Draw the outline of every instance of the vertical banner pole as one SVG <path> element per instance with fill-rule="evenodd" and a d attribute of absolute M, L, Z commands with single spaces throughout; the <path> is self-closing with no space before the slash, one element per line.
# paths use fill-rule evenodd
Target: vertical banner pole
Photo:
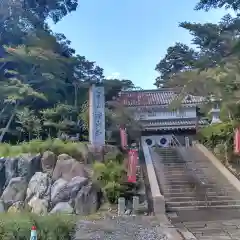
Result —
<path fill-rule="evenodd" d="M 97 84 L 92 84 L 89 90 L 89 140 L 94 149 L 100 151 L 104 156 L 105 135 L 105 101 L 104 86 L 100 84 L 96 85 Z"/>
<path fill-rule="evenodd" d="M 127 174 L 128 178 L 128 182 L 130 182 L 135 183 L 136 181 L 137 166 L 138 162 L 138 151 L 135 147 L 134 149 L 130 149 L 128 152 L 128 172 Z"/>

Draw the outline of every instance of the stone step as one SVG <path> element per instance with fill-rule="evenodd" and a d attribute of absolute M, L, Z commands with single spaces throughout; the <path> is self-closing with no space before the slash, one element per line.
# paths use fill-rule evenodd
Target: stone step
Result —
<path fill-rule="evenodd" d="M 163 195 L 164 195 L 166 199 L 168 199 L 181 198 L 186 196 L 188 197 L 192 197 L 196 199 L 200 199 L 199 200 L 207 198 L 210 199 L 213 197 L 214 198 L 218 198 L 218 196 L 223 197 L 233 198 L 233 195 L 231 194 L 224 193 L 226 194 L 214 193 L 209 194 L 207 193 L 199 193 L 193 192 L 192 194 L 188 194 L 185 192 L 181 193 L 177 194 L 179 195 L 175 194 L 168 194 L 164 193 Z"/>
<path fill-rule="evenodd" d="M 178 168 L 179 169 L 173 168 L 168 168 L 164 167 L 163 170 L 163 171 L 167 173 L 167 171 L 170 175 L 170 173 L 179 172 L 183 172 L 190 171 L 186 168 L 182 168 L 180 169 Z"/>
<path fill-rule="evenodd" d="M 236 196 L 234 197 L 233 193 L 219 193 L 213 192 L 209 193 L 199 192 L 201 193 L 191 192 L 192 193 L 188 192 L 174 193 L 169 193 L 163 192 L 164 197 L 167 199 L 173 199 L 177 198 L 190 197 L 201 200 L 202 199 L 208 198 L 209 199 L 213 198 L 224 197 L 234 199 L 239 197 L 240 196 Z"/>
<path fill-rule="evenodd" d="M 184 161 L 178 161 L 175 159 L 170 160 L 172 161 L 158 161 L 167 166 L 173 166 L 178 167 L 176 166 L 181 167 L 186 165 L 186 162 Z"/>
<path fill-rule="evenodd" d="M 179 173 L 177 172 L 184 173 L 189 172 L 189 170 L 185 168 L 179 169 L 174 169 L 176 168 L 171 169 L 159 166 L 160 169 L 161 167 L 162 171 L 163 172 L 167 174 L 167 172 L 169 176 L 171 173 Z"/>
<path fill-rule="evenodd" d="M 165 168 L 172 169 L 177 168 L 175 169 L 180 168 L 178 169 L 186 168 L 186 164 L 181 164 L 177 165 L 175 164 L 171 164 L 161 163 L 163 164 Z"/>
<path fill-rule="evenodd" d="M 185 178 L 185 179 L 189 178 L 189 175 L 183 172 L 181 173 L 176 173 L 172 174 L 174 173 L 169 173 L 163 172 L 164 177 L 169 179 L 173 179 L 178 178 L 180 181 L 181 178 Z"/>
<path fill-rule="evenodd" d="M 196 192 L 192 191 L 194 192 L 186 192 L 178 193 L 180 192 L 176 193 L 177 192 L 173 193 L 168 193 L 164 192 L 164 197 L 167 198 L 184 197 L 197 197 L 196 194 Z M 218 196 L 225 197 L 232 197 L 232 194 L 222 193 L 224 192 L 219 192 L 213 191 L 215 192 L 209 192 L 205 195 L 208 197 L 220 197 Z"/>
<path fill-rule="evenodd" d="M 164 189 L 179 189 L 187 187 L 188 189 L 188 187 L 192 188 L 192 185 L 193 187 L 195 183 L 191 184 L 190 183 L 190 182 L 175 184 L 172 184 L 168 182 L 164 185 Z M 230 189 L 234 190 L 234 187 L 230 185 L 222 185 L 220 186 L 216 184 L 209 184 L 205 185 L 199 185 L 201 186 L 205 189 L 216 189 L 214 188 L 219 189 L 226 189 L 226 190 Z M 196 184 L 198 184 L 197 182 Z"/>
<path fill-rule="evenodd" d="M 192 201 L 196 200 L 196 196 L 190 196 L 174 197 L 168 197 L 164 196 L 166 202 L 173 202 L 188 201 Z M 216 196 L 210 196 L 208 197 L 207 195 L 207 199 L 211 201 L 220 200 L 226 201 L 227 200 L 234 200 L 231 197 L 227 196 L 218 196 L 214 195 Z"/>
<path fill-rule="evenodd" d="M 169 178 L 167 182 L 170 184 L 176 184 L 174 183 L 179 184 L 189 184 L 189 180 L 185 179 L 181 180 L 183 179 L 173 179 Z"/>
<path fill-rule="evenodd" d="M 228 205 L 239 205 L 240 207 L 240 200 L 222 200 L 208 201 L 210 200 L 202 201 L 194 200 L 194 201 L 176 202 L 166 202 L 167 206 L 172 207 L 182 207 L 195 206 L 202 207 L 200 206 L 205 206 L 210 205 L 208 206 Z"/>
<path fill-rule="evenodd" d="M 225 189 L 220 188 L 216 189 L 217 188 L 209 188 L 211 187 L 207 188 L 208 187 L 200 188 L 194 186 L 194 185 L 192 186 L 187 186 L 180 188 L 177 189 L 173 188 L 167 188 L 163 187 L 163 191 L 167 193 L 167 192 L 170 193 L 186 192 L 190 192 L 194 190 L 198 191 L 211 192 L 220 192 L 225 193 L 230 192 L 228 193 L 232 192 L 236 192 L 237 191 L 233 188 L 223 188 Z"/>
<path fill-rule="evenodd" d="M 218 209 L 240 209 L 240 205 L 222 205 L 210 206 L 212 205 L 208 206 L 194 206 L 178 207 L 168 207 L 166 204 L 166 209 L 167 211 L 178 212 L 176 211 L 192 210 L 209 209 L 215 209 L 213 210 Z"/>

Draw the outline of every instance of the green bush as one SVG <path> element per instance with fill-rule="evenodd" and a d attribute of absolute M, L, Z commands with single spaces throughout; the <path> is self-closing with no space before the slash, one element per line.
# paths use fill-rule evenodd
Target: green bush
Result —
<path fill-rule="evenodd" d="M 29 142 L 25 142 L 21 143 L 18 145 L 13 145 L 2 143 L 4 144 L 0 144 L 0 155 L 5 157 L 10 156 L 16 156 L 23 153 L 34 153 L 32 154 L 42 153 L 48 150 L 53 152 L 58 155 L 64 153 L 65 153 L 81 161 L 84 160 L 84 156 L 83 156 L 87 151 L 86 143 L 82 142 L 78 142 L 78 143 L 59 140 L 60 139 L 49 139 L 45 141 L 37 139 L 38 140 L 33 140 Z"/>
<path fill-rule="evenodd" d="M 120 183 L 114 182 L 109 182 L 105 185 L 107 186 L 104 186 L 103 191 L 104 189 L 107 198 L 110 203 L 117 203 L 118 199 L 122 194 L 123 190 L 123 188 Z"/>
<path fill-rule="evenodd" d="M 213 124 L 203 128 L 199 131 L 198 136 L 198 140 L 202 143 L 206 145 L 208 147 L 213 149 L 213 148 L 219 144 L 226 143 L 226 141 L 229 146 L 232 146 L 233 140 L 234 131 L 235 127 L 233 123 L 229 122 L 222 122 L 224 123 Z"/>
<path fill-rule="evenodd" d="M 71 240 L 74 232 L 75 224 L 75 220 L 73 216 L 65 215 L 58 215 L 38 216 L 30 214 L 15 214 L 17 213 L 11 214 L 0 214 L 0 240 L 26 240 L 30 238 L 30 231 L 32 226 L 35 225 L 37 229 L 38 240 Z"/>
<path fill-rule="evenodd" d="M 95 180 L 96 181 L 97 181 L 102 188 L 107 198 L 110 203 L 116 203 L 119 196 L 123 194 L 124 189 L 123 186 L 124 180 L 126 176 L 126 172 L 123 165 L 117 161 L 111 160 L 109 160 L 104 163 L 96 162 L 95 162 L 93 166 L 93 172 L 94 172 L 93 176 Z"/>

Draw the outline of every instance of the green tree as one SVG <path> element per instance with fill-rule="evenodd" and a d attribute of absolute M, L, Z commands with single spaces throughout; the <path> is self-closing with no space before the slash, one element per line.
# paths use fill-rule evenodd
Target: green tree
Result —
<path fill-rule="evenodd" d="M 161 59 L 159 63 L 156 65 L 155 69 L 160 75 L 156 80 L 155 85 L 159 87 L 160 87 L 173 75 L 181 71 L 183 71 L 188 70 L 193 68 L 198 58 L 198 54 L 197 52 L 186 45 L 181 43 L 177 43 L 173 46 L 168 48 L 166 54 L 163 59 Z"/>
<path fill-rule="evenodd" d="M 194 9 L 199 10 L 203 9 L 207 11 L 213 8 L 221 8 L 225 7 L 226 8 L 230 8 L 236 11 L 239 10 L 240 6 L 240 1 L 238 0 L 200 0 Z"/>
<path fill-rule="evenodd" d="M 31 140 L 34 134 L 37 137 L 39 137 L 42 129 L 41 119 L 37 116 L 36 115 L 34 111 L 26 107 L 22 108 L 24 109 L 19 109 L 16 113 L 17 120 L 16 122 L 20 124 L 20 128 L 18 128 L 22 134 L 23 133 L 26 132 L 28 136 L 28 140 Z"/>

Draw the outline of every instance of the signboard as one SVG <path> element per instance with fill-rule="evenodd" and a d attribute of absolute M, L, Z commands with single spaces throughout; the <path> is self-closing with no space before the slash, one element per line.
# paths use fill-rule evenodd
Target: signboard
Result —
<path fill-rule="evenodd" d="M 234 152 L 235 154 L 239 154 L 240 152 L 240 130 L 238 127 L 235 131 L 234 142 Z"/>
<path fill-rule="evenodd" d="M 92 85 L 90 89 L 89 96 L 89 139 L 91 144 L 96 147 L 100 147 L 104 145 L 105 145 L 105 103 L 104 88 L 105 87 L 101 86 Z"/>
<path fill-rule="evenodd" d="M 122 149 L 126 149 L 127 147 L 127 136 L 126 129 L 124 128 L 120 128 L 120 133 L 121 145 Z"/>
<path fill-rule="evenodd" d="M 136 149 L 130 149 L 128 153 L 128 170 L 127 174 L 128 178 L 128 182 L 130 182 L 135 183 L 136 181 L 137 164 L 138 162 L 138 150 Z"/>

